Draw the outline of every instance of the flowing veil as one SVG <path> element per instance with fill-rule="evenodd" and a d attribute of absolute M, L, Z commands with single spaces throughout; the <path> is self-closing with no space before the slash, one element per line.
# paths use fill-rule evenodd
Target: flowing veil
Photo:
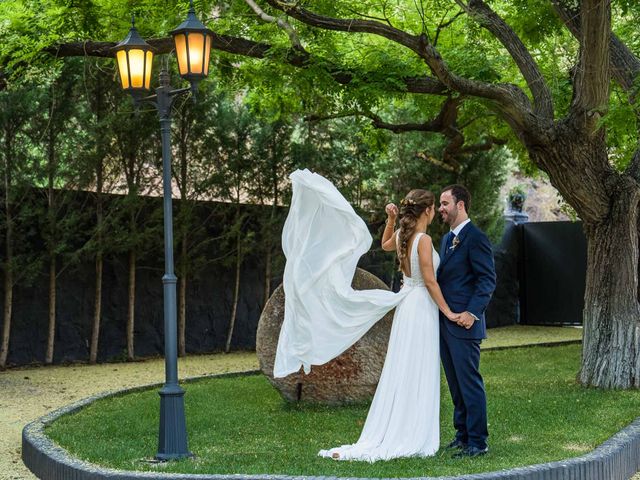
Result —
<path fill-rule="evenodd" d="M 370 249 L 372 238 L 365 223 L 331 182 L 319 175 L 305 169 L 294 171 L 290 176 L 293 192 L 290 209 L 282 234 L 282 246 L 286 259 L 283 283 L 285 295 L 285 315 L 278 343 L 274 366 L 274 377 L 283 377 L 296 372 L 302 367 L 308 374 L 312 365 L 321 365 L 335 358 L 356 342 L 385 314 L 400 303 L 406 294 L 405 290 L 395 293 L 383 290 L 354 290 L 351 286 L 359 258 Z"/>

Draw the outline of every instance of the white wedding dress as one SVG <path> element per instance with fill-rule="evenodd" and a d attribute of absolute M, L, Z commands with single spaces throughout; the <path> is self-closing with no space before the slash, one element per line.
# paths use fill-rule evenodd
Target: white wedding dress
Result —
<path fill-rule="evenodd" d="M 323 177 L 305 170 L 291 173 L 293 195 L 290 210 L 283 230 L 282 243 L 287 261 L 284 274 L 285 316 L 279 339 L 274 367 L 274 376 L 281 377 L 297 372 L 302 367 L 308 374 L 311 366 L 326 363 L 346 350 L 391 309 L 396 307 L 384 367 L 363 430 L 357 443 L 320 451 L 318 455 L 330 457 L 337 453 L 340 460 L 376 461 L 402 457 L 433 455 L 439 449 L 439 414 L 440 386 L 438 309 L 425 287 L 420 270 L 417 246 L 421 233 L 413 241 L 410 258 L 411 276 L 404 276 L 403 287 L 398 293 L 381 290 L 353 291 L 351 284 L 358 260 L 370 247 L 372 238 L 364 222 L 331 183 Z M 434 272 L 439 264 L 439 255 L 432 249 Z"/>

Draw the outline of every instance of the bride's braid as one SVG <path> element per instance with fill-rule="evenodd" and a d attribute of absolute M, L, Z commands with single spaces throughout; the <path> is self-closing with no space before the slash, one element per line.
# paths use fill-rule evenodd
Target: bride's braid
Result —
<path fill-rule="evenodd" d="M 400 271 L 403 260 L 407 258 L 408 252 L 408 243 L 415 230 L 418 218 L 428 208 L 434 205 L 435 201 L 435 197 L 433 193 L 429 191 L 420 189 L 414 189 L 409 192 L 401 202 L 401 206 L 399 214 L 400 222 L 399 240 L 397 250 L 398 257 L 400 262 Z"/>

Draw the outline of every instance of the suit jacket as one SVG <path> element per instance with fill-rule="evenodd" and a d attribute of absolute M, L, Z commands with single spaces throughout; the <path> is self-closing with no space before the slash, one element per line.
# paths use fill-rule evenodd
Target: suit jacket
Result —
<path fill-rule="evenodd" d="M 462 230 L 458 236 L 459 244 L 453 249 L 447 248 L 446 242 L 447 236 L 442 239 L 440 254 L 440 263 L 437 273 L 437 279 L 444 297 L 452 311 L 458 313 L 467 311 L 475 315 L 478 319 L 469 330 L 450 321 L 440 312 L 440 317 L 449 332 L 454 336 L 459 338 L 480 340 L 486 337 L 486 325 L 484 313 L 490 300 L 496 285 L 496 278 L 493 254 L 490 241 L 482 231 L 470 222 Z"/>

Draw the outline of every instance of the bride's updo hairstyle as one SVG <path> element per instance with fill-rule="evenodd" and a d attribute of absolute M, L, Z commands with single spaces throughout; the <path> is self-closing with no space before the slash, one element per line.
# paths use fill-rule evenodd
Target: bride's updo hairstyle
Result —
<path fill-rule="evenodd" d="M 410 191 L 402 201 L 399 213 L 400 223 L 399 239 L 397 251 L 400 264 L 407 258 L 408 244 L 413 234 L 418 220 L 421 214 L 428 208 L 434 205 L 435 201 L 435 197 L 433 193 L 429 191 L 420 189 L 415 189 Z"/>

